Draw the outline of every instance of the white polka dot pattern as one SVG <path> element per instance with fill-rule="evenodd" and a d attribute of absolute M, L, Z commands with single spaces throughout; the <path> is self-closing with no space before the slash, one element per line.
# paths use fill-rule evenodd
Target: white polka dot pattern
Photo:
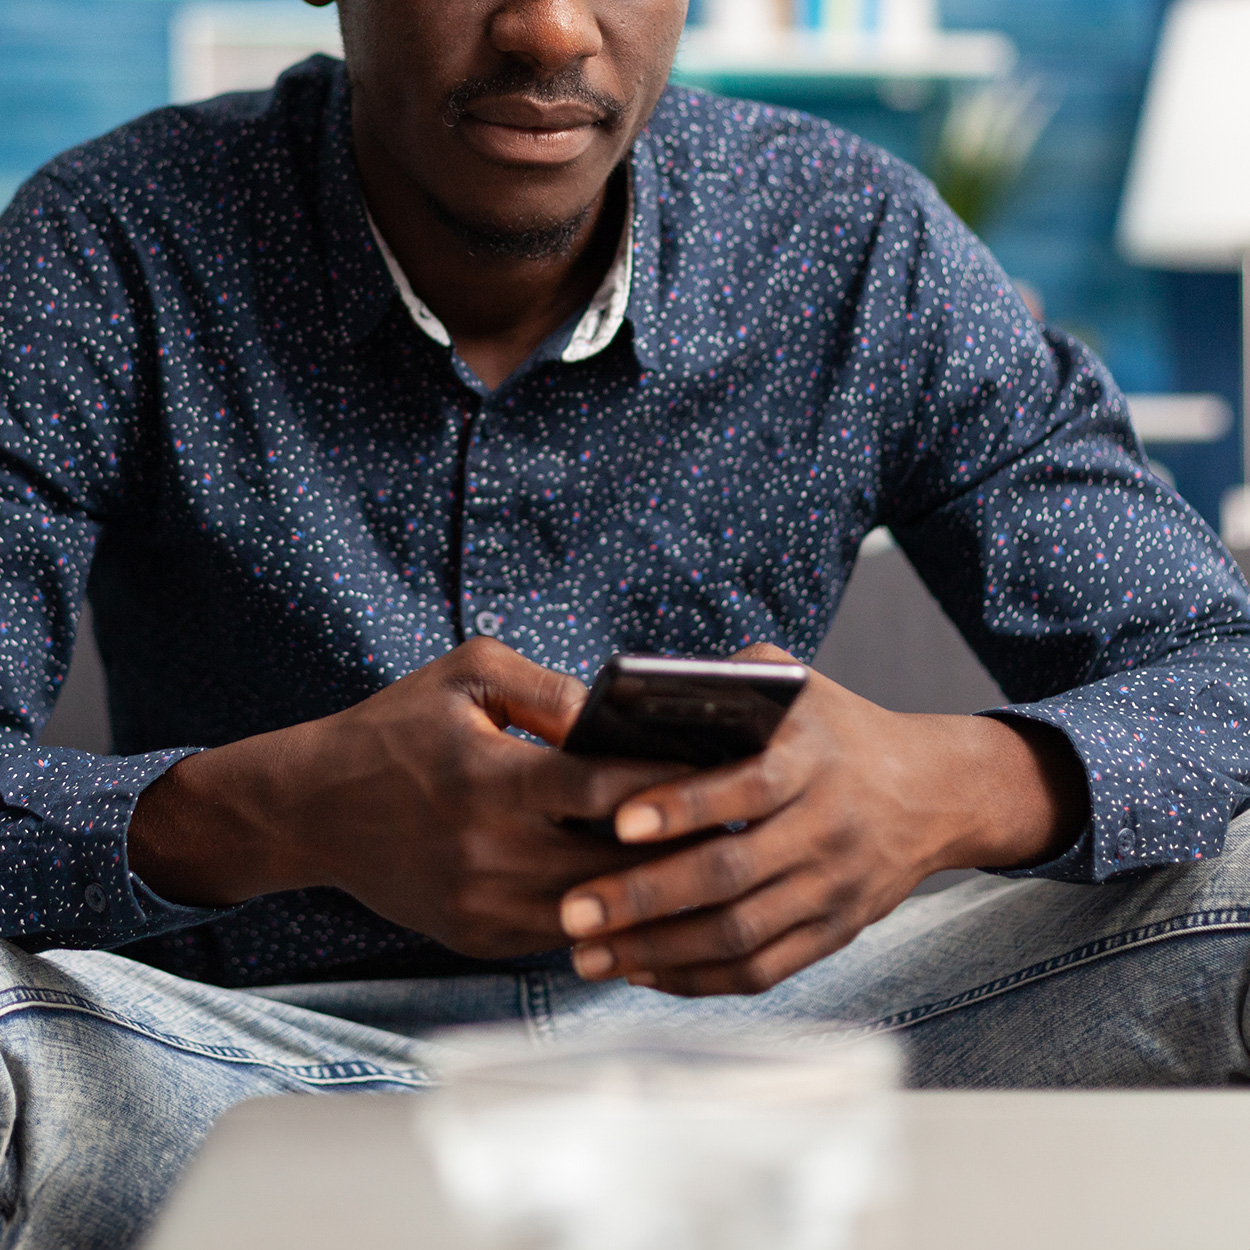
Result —
<path fill-rule="evenodd" d="M 274 93 L 158 112 L 56 160 L 20 191 L 0 227 L 0 931 L 29 945 L 119 945 L 176 972 L 231 983 L 451 969 L 465 962 L 329 890 L 272 896 L 223 915 L 169 907 L 126 874 L 125 828 L 138 793 L 184 752 L 327 713 L 356 701 L 475 633 L 494 634 L 539 662 L 589 677 L 615 649 L 720 654 L 765 639 L 810 659 L 826 631 L 864 534 L 886 523 L 1014 701 L 1010 714 L 1042 719 L 1067 733 L 1088 769 L 1095 817 L 1080 845 L 1043 872 L 1083 880 L 1218 853 L 1226 820 L 1247 800 L 1247 587 L 1196 515 L 1145 470 L 1119 395 L 1103 368 L 1073 339 L 1039 331 L 993 261 L 910 168 L 811 117 L 670 89 L 635 149 L 632 283 L 625 327 L 601 353 L 563 362 L 569 326 L 494 394 L 409 320 L 369 231 L 347 146 L 347 89 L 338 63 L 319 58 L 286 75 Z M 103 758 L 33 746 L 67 666 L 79 602 L 89 592 L 109 676 L 118 756 Z"/>

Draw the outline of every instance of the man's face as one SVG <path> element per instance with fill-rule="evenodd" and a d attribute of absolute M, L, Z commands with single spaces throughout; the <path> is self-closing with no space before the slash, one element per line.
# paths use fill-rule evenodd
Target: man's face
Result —
<path fill-rule="evenodd" d="M 687 0 L 338 0 L 351 82 L 357 144 L 367 144 L 372 159 L 422 194 L 441 219 L 470 238 L 498 242 L 506 252 L 509 239 L 538 239 L 575 228 L 597 202 L 609 177 L 648 118 L 666 82 L 685 17 Z"/>

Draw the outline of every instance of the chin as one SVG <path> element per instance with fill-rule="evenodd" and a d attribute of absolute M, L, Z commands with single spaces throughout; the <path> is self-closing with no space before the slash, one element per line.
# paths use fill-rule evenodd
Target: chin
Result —
<path fill-rule="evenodd" d="M 538 261 L 558 258 L 567 255 L 573 248 L 591 213 L 593 205 L 588 205 L 569 216 L 516 218 L 502 220 L 479 218 L 457 212 L 429 196 L 431 206 L 438 220 L 464 242 L 472 252 L 497 258 Z"/>

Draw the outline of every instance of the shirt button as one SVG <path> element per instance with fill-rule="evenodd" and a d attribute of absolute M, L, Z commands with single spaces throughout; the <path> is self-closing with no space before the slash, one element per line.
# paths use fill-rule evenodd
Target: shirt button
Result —
<path fill-rule="evenodd" d="M 475 618 L 475 624 L 478 634 L 489 637 L 496 637 L 502 631 L 503 619 L 499 614 L 489 611 L 480 611 Z"/>
<path fill-rule="evenodd" d="M 92 883 L 85 888 L 84 898 L 88 906 L 93 912 L 101 913 L 107 908 L 108 902 L 104 889 L 97 883 Z"/>
<path fill-rule="evenodd" d="M 1120 858 L 1128 858 L 1133 854 L 1135 847 L 1135 840 L 1133 832 L 1128 829 L 1123 829 L 1117 834 L 1116 845 L 1117 853 Z"/>

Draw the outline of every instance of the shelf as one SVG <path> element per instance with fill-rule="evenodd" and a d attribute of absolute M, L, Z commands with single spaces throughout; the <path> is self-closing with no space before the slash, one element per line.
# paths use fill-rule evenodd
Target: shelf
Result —
<path fill-rule="evenodd" d="M 909 39 L 887 39 L 867 34 L 839 34 L 780 29 L 760 32 L 749 37 L 696 27 L 684 35 L 673 74 L 683 81 L 731 78 L 736 81 L 780 79 L 818 81 L 835 79 L 927 83 L 984 81 L 1001 77 L 1010 72 L 1017 60 L 1016 48 L 1009 38 L 996 32 L 937 32 Z"/>
<path fill-rule="evenodd" d="M 674 71 L 676 80 L 710 86 L 730 79 L 736 89 L 781 82 L 809 85 L 859 81 L 922 88 L 935 84 L 982 81 L 1004 76 L 1015 66 L 1017 51 L 1007 36 L 993 32 L 933 32 L 906 39 L 861 34 L 775 29 L 747 35 L 695 26 L 683 37 Z M 180 100 L 204 98 L 225 91 L 267 87 L 284 67 L 315 51 L 342 52 L 334 10 L 313 10 L 292 0 L 221 0 L 183 5 L 171 25 L 173 98 Z"/>
<path fill-rule="evenodd" d="M 1233 425 L 1233 412 L 1230 404 L 1222 396 L 1210 394 L 1139 394 L 1126 396 L 1132 422 L 1143 442 L 1184 443 L 1216 443 L 1228 435 Z"/>
<path fill-rule="evenodd" d="M 305 5 L 275 0 L 231 0 L 225 3 L 184 4 L 176 13 L 170 25 L 171 96 L 175 103 L 203 99 L 225 92 L 267 89 L 282 70 L 316 52 L 342 56 L 342 46 L 335 9 L 311 9 Z"/>

